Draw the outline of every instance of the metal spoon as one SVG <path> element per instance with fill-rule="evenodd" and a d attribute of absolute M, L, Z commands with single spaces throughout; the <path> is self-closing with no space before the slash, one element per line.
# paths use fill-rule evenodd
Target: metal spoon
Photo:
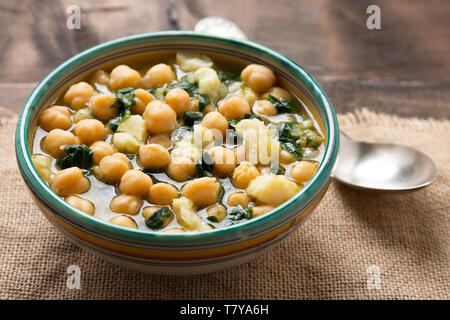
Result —
<path fill-rule="evenodd" d="M 403 191 L 412 190 L 424 187 L 430 184 L 436 179 L 437 171 L 434 162 L 425 154 L 412 148 L 397 144 L 383 143 L 371 143 L 352 140 L 340 131 L 340 148 L 338 160 L 333 176 L 342 183 L 358 188 L 385 191 Z M 232 22 L 224 18 L 211 16 L 200 20 L 195 27 L 195 31 L 221 37 L 241 39 L 247 40 L 245 34 Z"/>

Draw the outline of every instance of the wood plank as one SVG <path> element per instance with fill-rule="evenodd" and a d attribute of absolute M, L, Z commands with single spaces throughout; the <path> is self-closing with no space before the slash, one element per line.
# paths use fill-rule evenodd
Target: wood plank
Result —
<path fill-rule="evenodd" d="M 313 75 L 328 93 L 338 112 L 347 112 L 359 107 L 368 107 L 373 110 L 406 116 L 449 118 L 450 108 L 449 82 L 450 78 L 450 22 L 448 16 L 450 9 L 450 1 L 440 0 L 422 1 L 418 0 L 375 1 L 381 8 L 382 30 L 373 31 L 366 28 L 366 7 L 374 2 L 370 0 L 352 1 L 320 0 L 316 1 L 282 0 L 232 0 L 224 1 L 202 0 L 175 0 L 169 1 L 147 0 L 112 0 L 105 3 L 86 0 L 46 0 L 42 1 L 24 0 L 3 0 L 0 5 L 0 104 L 15 112 L 19 111 L 36 82 L 60 63 L 75 54 L 96 44 L 128 34 L 169 29 L 192 29 L 198 20 L 209 15 L 219 15 L 236 22 L 251 39 L 273 48 L 290 57 Z M 66 8 L 72 4 L 79 5 L 82 11 L 81 30 L 67 30 L 66 25 Z"/>
<path fill-rule="evenodd" d="M 251 39 L 278 50 L 292 58 L 316 76 L 331 76 L 343 79 L 373 78 L 406 79 L 414 80 L 447 77 L 450 73 L 450 41 L 449 1 L 432 0 L 425 2 L 418 0 L 377 1 L 382 11 L 382 30 L 368 30 L 365 23 L 367 16 L 365 10 L 373 1 L 369 0 L 355 1 L 337 1 L 333 0 L 305 1 L 279 0 L 275 3 L 271 0 L 234 0 L 224 1 L 198 0 L 194 1 L 120 0 L 109 1 L 105 4 L 86 0 L 37 1 L 27 0 L 3 0 L 0 9 L 0 26 L 2 30 L 0 41 L 0 81 L 37 81 L 57 65 L 74 54 L 101 42 L 130 34 L 173 28 L 192 29 L 197 21 L 207 15 L 219 14 L 236 22 Z M 65 25 L 66 19 L 65 9 L 71 4 L 78 4 L 82 11 L 81 30 L 68 30 Z"/>

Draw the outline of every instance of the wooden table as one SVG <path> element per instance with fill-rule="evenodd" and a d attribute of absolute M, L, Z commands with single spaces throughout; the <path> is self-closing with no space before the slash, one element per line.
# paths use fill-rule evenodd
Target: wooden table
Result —
<path fill-rule="evenodd" d="M 192 29 L 198 20 L 206 16 L 215 15 L 230 19 L 239 25 L 250 39 L 273 48 L 293 59 L 313 75 L 329 95 L 337 111 L 341 113 L 364 107 L 377 111 L 411 117 L 450 118 L 450 1 L 444 0 L 385 0 L 381 1 L 371 0 L 338 1 L 334 0 L 305 1 L 295 0 L 229 0 L 225 1 L 209 0 L 177 0 L 171 1 L 139 0 L 92 1 L 88 0 L 1 0 L 0 8 L 0 105 L 17 114 L 35 84 L 46 74 L 64 60 L 85 49 L 102 42 L 129 34 L 170 29 Z M 71 3 L 81 7 L 81 30 L 69 30 L 66 26 L 66 9 Z M 366 7 L 376 3 L 381 9 L 381 30 L 369 30 L 366 26 Z"/>

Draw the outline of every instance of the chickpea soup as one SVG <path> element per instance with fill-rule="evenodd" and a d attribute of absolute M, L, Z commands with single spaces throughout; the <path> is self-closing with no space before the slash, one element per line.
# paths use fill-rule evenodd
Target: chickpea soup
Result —
<path fill-rule="evenodd" d="M 220 61 L 202 53 L 178 51 L 142 68 L 133 68 L 125 64 L 97 71 L 82 81 L 70 85 L 61 97 L 40 112 L 34 137 L 32 161 L 39 174 L 52 190 L 72 206 L 88 214 L 124 227 L 172 233 L 199 232 L 241 223 L 269 212 L 295 195 L 315 174 L 324 151 L 324 140 L 320 124 L 306 104 L 281 85 L 273 71 L 266 66 L 254 64 L 241 65 Z"/>

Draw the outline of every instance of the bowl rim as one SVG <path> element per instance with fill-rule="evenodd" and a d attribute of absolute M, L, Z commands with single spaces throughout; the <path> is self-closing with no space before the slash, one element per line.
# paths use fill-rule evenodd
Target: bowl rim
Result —
<path fill-rule="evenodd" d="M 83 51 L 63 62 L 43 78 L 34 89 L 26 101 L 18 120 L 15 139 L 16 157 L 20 171 L 26 183 L 33 193 L 53 211 L 59 214 L 65 219 L 98 235 L 111 236 L 116 239 L 144 244 L 153 243 L 150 241 L 173 243 L 178 243 L 182 240 L 196 242 L 216 239 L 220 242 L 220 237 L 225 235 L 229 238 L 242 237 L 253 233 L 265 225 L 270 226 L 282 212 L 291 213 L 298 211 L 294 208 L 301 203 L 305 206 L 313 200 L 328 184 L 337 158 L 339 143 L 339 130 L 336 113 L 328 97 L 311 75 L 290 59 L 274 50 L 253 41 L 223 38 L 199 33 L 192 31 L 160 31 L 130 35 L 102 43 Z M 269 213 L 238 224 L 202 232 L 168 233 L 122 227 L 89 215 L 71 206 L 60 197 L 54 193 L 38 174 L 31 161 L 31 155 L 29 151 L 29 132 L 32 122 L 32 106 L 43 97 L 44 93 L 68 70 L 75 65 L 84 63 L 90 59 L 103 55 L 111 50 L 121 46 L 126 46 L 145 41 L 159 41 L 167 38 L 181 40 L 193 40 L 202 42 L 207 45 L 218 44 L 256 52 L 272 59 L 294 74 L 306 86 L 310 93 L 316 100 L 324 115 L 327 140 L 323 158 L 316 173 L 310 181 L 293 197 L 277 207 Z"/>

